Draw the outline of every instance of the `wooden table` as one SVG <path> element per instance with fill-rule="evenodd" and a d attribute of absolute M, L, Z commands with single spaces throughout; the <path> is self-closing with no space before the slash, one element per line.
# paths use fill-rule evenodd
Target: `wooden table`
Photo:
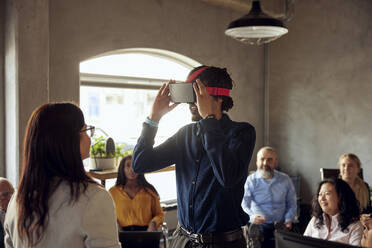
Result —
<path fill-rule="evenodd" d="M 117 178 L 118 173 L 117 170 L 117 166 L 116 168 L 107 170 L 99 171 L 86 171 L 87 174 L 92 177 L 96 179 L 101 180 L 101 183 L 104 187 L 105 185 L 105 181 L 106 179 L 110 179 Z M 149 173 L 154 173 L 170 171 L 175 170 L 175 166 L 173 165 L 174 166 L 169 166 L 160 170 L 152 172 Z"/>

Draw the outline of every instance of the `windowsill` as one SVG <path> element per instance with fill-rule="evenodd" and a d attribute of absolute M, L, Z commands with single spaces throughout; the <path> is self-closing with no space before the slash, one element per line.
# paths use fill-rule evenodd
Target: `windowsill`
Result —
<path fill-rule="evenodd" d="M 175 200 L 169 200 L 161 202 L 161 206 L 163 210 L 163 211 L 167 211 L 176 210 L 177 208 L 177 199 L 173 199 Z"/>

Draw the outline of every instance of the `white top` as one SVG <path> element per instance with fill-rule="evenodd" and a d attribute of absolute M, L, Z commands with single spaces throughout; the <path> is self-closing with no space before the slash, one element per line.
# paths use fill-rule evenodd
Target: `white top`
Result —
<path fill-rule="evenodd" d="M 316 218 L 312 217 L 304 233 L 304 236 L 308 236 L 321 239 L 338 242 L 347 244 L 360 246 L 361 239 L 363 234 L 363 228 L 362 224 L 358 221 L 353 223 L 348 226 L 348 231 L 344 233 L 339 225 L 338 217 L 338 214 L 331 218 L 330 228 L 328 230 L 327 224 L 329 224 L 324 214 L 324 223 L 319 230 L 316 226 Z"/>
<path fill-rule="evenodd" d="M 36 247 L 73 248 L 87 247 L 114 248 L 122 248 L 118 239 L 118 233 L 116 221 L 116 216 L 113 201 L 108 192 L 103 188 L 94 184 L 89 184 L 84 194 L 81 194 L 77 202 L 69 204 L 70 194 L 70 189 L 67 183 L 62 183 L 53 194 L 50 199 L 49 214 L 49 221 L 43 237 L 41 241 Z M 9 204 L 4 226 L 5 234 L 5 246 L 10 248 L 14 247 L 18 248 L 25 247 L 29 245 L 22 245 L 17 229 L 17 217 L 16 194 L 14 194 Z"/>

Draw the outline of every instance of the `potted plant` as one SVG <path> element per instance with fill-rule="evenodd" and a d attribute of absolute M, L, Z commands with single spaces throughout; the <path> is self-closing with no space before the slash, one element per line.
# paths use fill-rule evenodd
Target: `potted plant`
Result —
<path fill-rule="evenodd" d="M 131 147 L 129 147 L 125 144 L 124 143 L 116 145 L 115 155 L 116 161 L 116 166 L 119 166 L 119 164 L 122 158 L 128 155 L 133 153 L 133 149 L 127 149 Z"/>
<path fill-rule="evenodd" d="M 116 155 L 115 146 L 114 142 L 112 138 L 105 139 L 105 138 L 101 136 L 99 137 L 93 137 L 93 144 L 90 149 L 91 158 L 90 161 L 90 166 L 92 169 L 101 170 L 111 169 L 115 168 L 116 160 Z"/>

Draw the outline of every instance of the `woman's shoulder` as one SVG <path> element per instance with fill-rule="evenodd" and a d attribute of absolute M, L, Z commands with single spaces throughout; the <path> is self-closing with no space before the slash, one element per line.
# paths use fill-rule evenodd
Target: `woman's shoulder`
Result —
<path fill-rule="evenodd" d="M 92 192 L 107 192 L 107 191 L 101 184 L 93 183 L 87 183 L 87 190 L 88 190 Z"/>
<path fill-rule="evenodd" d="M 121 191 L 122 190 L 122 186 L 120 185 L 115 185 L 113 186 L 109 189 L 109 193 L 113 194 Z"/>
<path fill-rule="evenodd" d="M 86 194 L 88 198 L 90 198 L 94 196 L 101 195 L 105 195 L 109 196 L 109 193 L 102 185 L 93 183 L 88 183 L 86 188 L 85 193 Z"/>
<path fill-rule="evenodd" d="M 145 187 L 144 189 L 143 187 L 143 191 L 144 193 L 156 198 L 160 199 L 158 195 L 150 188 L 149 187 Z"/>
<path fill-rule="evenodd" d="M 310 224 L 315 225 L 316 222 L 320 220 L 317 218 L 318 217 L 312 216 L 309 222 L 309 224 L 312 223 Z"/>
<path fill-rule="evenodd" d="M 79 201 L 78 205 L 83 206 L 89 206 L 90 207 L 102 205 L 107 207 L 113 205 L 113 200 L 109 192 L 102 186 L 98 184 L 90 183 L 88 183 L 86 190 L 80 196 L 78 201 Z"/>
<path fill-rule="evenodd" d="M 92 201 L 92 199 L 95 199 L 106 200 L 111 197 L 107 190 L 101 185 L 100 184 L 87 182 L 85 185 L 81 183 L 79 185 L 80 189 L 79 187 L 80 193 L 77 202 L 80 204 L 85 204 Z M 52 198 L 53 198 L 57 201 L 60 201 L 64 199 L 71 199 L 71 195 L 70 186 L 67 182 L 64 182 L 60 184 L 60 185 L 53 195 Z"/>
<path fill-rule="evenodd" d="M 363 227 L 362 223 L 358 220 L 354 222 L 350 224 L 349 224 L 348 228 L 352 233 L 353 231 L 356 232 L 354 231 L 359 232 L 363 232 Z"/>

